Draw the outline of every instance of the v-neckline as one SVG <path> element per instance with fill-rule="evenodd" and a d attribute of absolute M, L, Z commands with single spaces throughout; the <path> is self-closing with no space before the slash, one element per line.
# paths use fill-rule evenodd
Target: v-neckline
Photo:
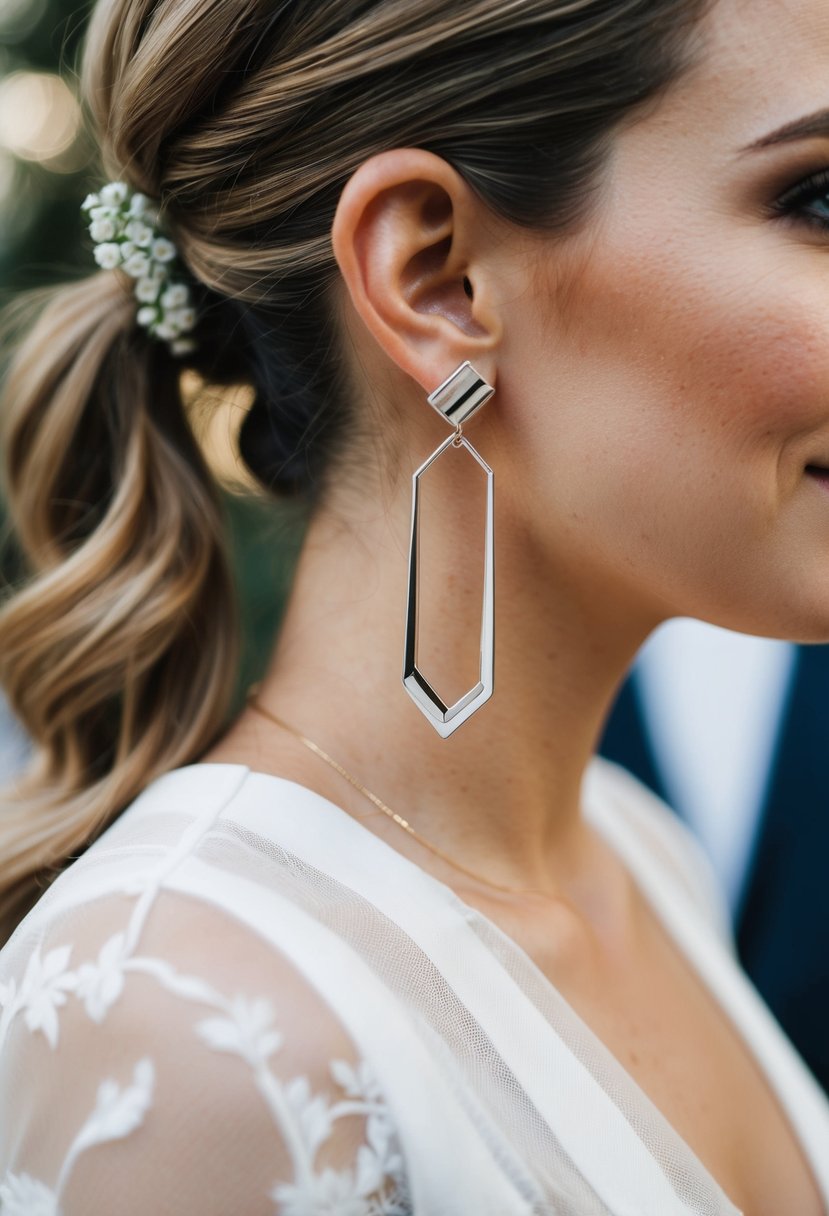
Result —
<path fill-rule="evenodd" d="M 585 787 L 584 812 L 620 861 L 684 966 L 711 999 L 755 1063 L 812 1172 L 813 1181 L 829 1216 L 829 1109 L 825 1095 L 742 968 L 735 951 L 729 951 L 716 929 L 703 919 L 688 890 L 677 891 L 650 850 L 643 847 L 625 813 L 615 813 L 611 803 L 615 792 L 618 812 L 619 792 L 608 788 L 607 773 L 620 765 L 598 758 L 605 771 L 592 770 L 600 789 Z M 737 1213 L 743 1214 L 700 1160 L 700 1167 Z M 793 1098 L 784 1078 L 787 1070 L 792 1080 L 796 1074 L 797 1095 Z M 821 1152 L 813 1126 L 823 1127 L 824 1146 Z M 642 795 L 650 798 L 650 791 L 643 786 Z M 636 780 L 623 769 L 625 780 Z M 694 1151 L 674 1129 L 690 1152 Z"/>
<path fill-rule="evenodd" d="M 829 1166 L 817 1156 L 817 1145 L 812 1143 L 807 1117 L 789 1107 L 778 1070 L 793 1064 L 807 1071 L 787 1040 L 781 1041 L 779 1027 L 733 958 L 726 961 L 726 950 L 712 930 L 700 928 L 700 915 L 690 898 L 672 902 L 667 883 L 654 860 L 643 850 L 623 812 L 615 816 L 597 791 L 585 783 L 583 805 L 585 817 L 598 831 L 627 873 L 641 899 L 652 912 L 672 945 L 677 949 L 681 960 L 711 997 L 754 1058 L 804 1154 L 829 1215 Z M 346 830 L 367 835 L 396 866 L 410 869 L 445 903 L 449 903 L 465 920 L 476 921 L 504 941 L 525 967 L 531 969 L 540 984 L 562 1002 L 582 1032 L 611 1056 L 640 1100 L 656 1111 L 662 1122 L 696 1164 L 700 1174 L 729 1216 L 745 1216 L 712 1173 L 630 1072 L 515 939 L 476 907 L 465 902 L 452 888 L 404 854 L 331 799 L 299 781 L 234 762 L 196 762 L 173 771 L 215 768 L 242 769 L 254 777 L 296 788 L 338 817 Z M 808 1098 L 824 1107 L 820 1111 L 829 1138 L 829 1109 L 811 1076 L 814 1089 Z M 753 1011 L 743 1003 L 743 1012 L 752 1026 L 747 1026 L 732 1006 L 741 999 L 756 1003 Z M 775 1063 L 762 1056 L 756 1038 L 765 1036 L 765 1048 L 774 1047 Z M 590 771 L 597 773 L 597 763 L 610 765 L 600 757 L 593 757 Z M 713 973 L 719 971 L 720 988 Z"/>

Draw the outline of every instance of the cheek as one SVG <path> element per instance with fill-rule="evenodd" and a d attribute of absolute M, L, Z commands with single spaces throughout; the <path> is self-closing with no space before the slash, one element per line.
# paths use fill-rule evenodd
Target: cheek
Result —
<path fill-rule="evenodd" d="M 777 252 L 764 255 L 748 237 L 741 248 L 738 229 L 734 238 L 707 250 L 702 235 L 637 245 L 632 249 L 611 248 L 602 253 L 602 267 L 594 258 L 584 276 L 578 308 L 571 314 L 570 338 L 587 374 L 601 389 L 596 402 L 601 426 L 626 429 L 643 445 L 650 434 L 657 445 L 673 440 L 691 459 L 696 452 L 761 459 L 824 426 L 829 419 L 829 298 L 824 285 L 817 284 L 813 263 Z M 622 399 L 626 410 L 614 407 Z"/>
<path fill-rule="evenodd" d="M 750 294 L 713 292 L 694 310 L 678 316 L 665 307 L 655 335 L 659 345 L 658 361 L 665 366 L 663 408 L 669 412 L 693 449 L 697 443 L 715 459 L 720 450 L 724 458 L 742 458 L 750 465 L 771 457 L 785 462 L 808 434 L 826 425 L 829 378 L 829 349 L 826 328 L 819 330 L 799 302 L 780 298 L 763 302 Z"/>
<path fill-rule="evenodd" d="M 802 480 L 804 464 L 823 444 L 829 458 L 829 317 L 826 300 L 810 301 L 801 293 L 781 290 L 778 276 L 758 273 L 756 263 L 726 257 L 688 258 L 688 249 L 658 250 L 653 257 L 641 247 L 626 256 L 608 256 L 604 274 L 594 258 L 568 301 L 560 332 L 549 336 L 531 393 L 538 404 L 533 484 L 544 484 L 549 517 L 583 553 L 600 550 L 602 558 L 671 578 L 721 579 L 724 564 L 736 569 L 769 541 L 787 501 Z"/>

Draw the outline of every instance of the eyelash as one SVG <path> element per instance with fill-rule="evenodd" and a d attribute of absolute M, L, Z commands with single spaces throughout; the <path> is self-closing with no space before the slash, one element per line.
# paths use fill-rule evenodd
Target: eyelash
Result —
<path fill-rule="evenodd" d="M 804 204 L 821 199 L 829 199 L 829 168 L 815 174 L 801 182 L 778 199 L 772 209 L 775 215 L 794 216 L 810 226 L 815 226 L 825 232 L 829 232 L 829 206 L 824 217 L 806 212 Z"/>

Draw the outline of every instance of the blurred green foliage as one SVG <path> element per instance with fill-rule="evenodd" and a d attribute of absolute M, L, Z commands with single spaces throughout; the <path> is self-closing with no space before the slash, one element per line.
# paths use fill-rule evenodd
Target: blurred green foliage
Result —
<path fill-rule="evenodd" d="M 71 278 L 90 271 L 88 251 L 79 238 L 86 235 L 79 207 L 95 169 L 95 150 L 87 133 L 80 136 L 73 156 L 58 162 L 57 168 L 34 158 L 13 156 L 4 160 L 3 196 L 0 205 L 0 283 L 4 299 L 21 288 Z M 77 96 L 77 68 L 80 46 L 92 2 L 78 4 L 71 9 L 59 0 L 0 0 L 0 77 L 7 79 L 19 71 L 58 73 L 66 82 Z M 67 173 L 66 164 L 76 169 Z"/>
<path fill-rule="evenodd" d="M 21 125 L 11 111 L 13 92 L 4 87 L 20 73 L 47 73 L 59 76 L 77 99 L 80 48 L 92 2 L 80 3 L 68 11 L 66 0 L 0 0 L 0 307 L 24 289 L 73 280 L 97 270 L 91 256 L 91 243 L 80 206 L 87 193 L 102 185 L 97 151 L 87 131 L 81 127 L 71 146 L 59 157 L 37 157 L 15 148 L 14 138 Z M 235 708 L 239 708 L 247 686 L 262 674 L 280 621 L 307 522 L 307 509 L 294 504 L 284 504 L 224 493 L 229 538 L 240 602 L 243 646 Z M 23 570 L 12 539 L 3 546 L 1 576 L 6 584 L 18 580 Z"/>

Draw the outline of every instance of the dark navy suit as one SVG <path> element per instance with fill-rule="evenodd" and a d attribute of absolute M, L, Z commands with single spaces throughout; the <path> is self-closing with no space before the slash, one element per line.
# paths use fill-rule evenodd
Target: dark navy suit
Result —
<path fill-rule="evenodd" d="M 829 1093 L 829 646 L 797 646 L 793 675 L 786 694 L 765 797 L 735 918 L 735 933 L 741 964 L 820 1083 Z M 599 750 L 605 756 L 626 766 L 668 802 L 664 782 L 647 731 L 640 684 L 634 671 L 623 684 L 608 719 Z"/>

